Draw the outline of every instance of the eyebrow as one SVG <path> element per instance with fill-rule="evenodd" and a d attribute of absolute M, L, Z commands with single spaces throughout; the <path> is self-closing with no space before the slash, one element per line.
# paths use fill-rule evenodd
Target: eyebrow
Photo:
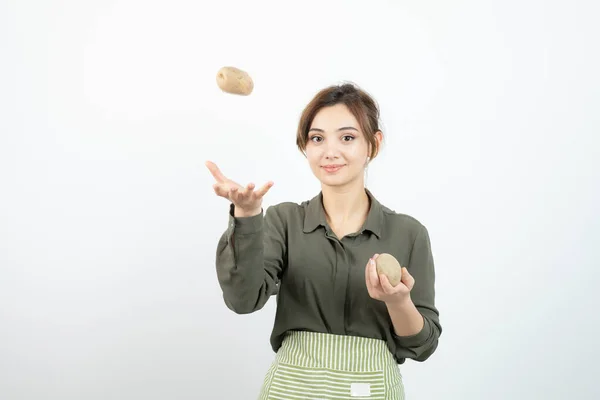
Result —
<path fill-rule="evenodd" d="M 345 127 L 342 127 L 337 130 L 338 131 L 349 130 L 353 130 L 357 132 L 358 132 L 358 128 L 357 130 L 356 128 L 349 126 Z M 312 128 L 308 130 L 311 131 L 323 132 L 325 131 L 319 128 Z"/>

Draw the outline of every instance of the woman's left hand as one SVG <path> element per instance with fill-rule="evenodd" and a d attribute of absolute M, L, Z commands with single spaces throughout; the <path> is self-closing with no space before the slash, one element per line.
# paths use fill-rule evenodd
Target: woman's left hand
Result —
<path fill-rule="evenodd" d="M 391 285 L 388 279 L 384 274 L 378 275 L 375 261 L 379 254 L 375 254 L 368 262 L 365 271 L 365 276 L 368 293 L 374 299 L 382 301 L 389 305 L 402 304 L 410 300 L 410 292 L 414 285 L 415 281 L 406 268 L 402 266 L 402 273 L 401 280 L 395 287 Z"/>

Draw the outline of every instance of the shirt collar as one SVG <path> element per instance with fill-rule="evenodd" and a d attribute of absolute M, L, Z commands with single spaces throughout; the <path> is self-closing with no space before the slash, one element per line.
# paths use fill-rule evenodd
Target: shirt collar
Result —
<path fill-rule="evenodd" d="M 322 200 L 322 192 L 321 192 L 307 202 L 303 230 L 306 234 L 313 231 L 319 226 L 328 227 Z M 383 211 L 382 206 L 380 203 L 368 189 L 365 189 L 371 204 L 365 223 L 359 233 L 366 231 L 369 231 L 373 233 L 379 238 L 381 237 L 382 226 L 383 222 Z"/>

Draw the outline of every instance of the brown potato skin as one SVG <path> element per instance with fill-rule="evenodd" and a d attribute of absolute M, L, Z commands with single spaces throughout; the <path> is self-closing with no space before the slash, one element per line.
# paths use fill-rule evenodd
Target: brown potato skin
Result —
<path fill-rule="evenodd" d="M 401 265 L 395 257 L 386 253 L 384 253 L 379 255 L 376 259 L 376 268 L 378 275 L 383 274 L 387 276 L 389 281 L 392 286 L 395 286 L 401 281 L 402 273 Z"/>
<path fill-rule="evenodd" d="M 252 79 L 248 73 L 238 68 L 231 66 L 223 66 L 218 72 L 216 76 L 217 86 L 224 92 L 237 95 L 247 96 L 251 94 L 254 88 L 254 84 Z"/>

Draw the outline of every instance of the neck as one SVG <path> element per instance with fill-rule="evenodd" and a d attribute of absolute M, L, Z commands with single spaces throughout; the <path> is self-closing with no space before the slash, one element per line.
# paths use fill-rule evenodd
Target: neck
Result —
<path fill-rule="evenodd" d="M 353 221 L 357 219 L 363 219 L 368 214 L 369 206 L 369 199 L 364 186 L 352 187 L 332 187 L 322 186 L 323 198 L 323 205 L 328 219 L 335 224 L 339 224 L 348 221 Z"/>

